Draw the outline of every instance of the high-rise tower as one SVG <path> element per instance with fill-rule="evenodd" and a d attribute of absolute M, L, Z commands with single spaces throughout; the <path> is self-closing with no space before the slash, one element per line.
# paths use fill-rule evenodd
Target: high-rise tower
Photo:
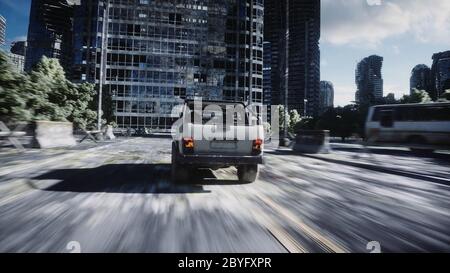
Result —
<path fill-rule="evenodd" d="M 320 31 L 320 11 L 321 7 L 320 0 L 265 0 L 265 40 L 271 43 L 272 60 L 271 64 L 272 82 L 272 105 L 280 104 L 284 105 L 287 102 L 289 110 L 295 109 L 301 114 L 305 113 L 309 116 L 316 116 L 319 112 L 320 80 L 320 51 L 319 47 Z"/>
<path fill-rule="evenodd" d="M 103 95 L 112 97 L 114 119 L 120 128 L 148 128 L 169 130 L 176 117 L 172 113 L 172 108 L 180 103 L 181 99 L 199 97 L 211 100 L 244 101 L 250 103 L 262 103 L 263 53 L 263 16 L 264 8 L 262 0 L 189 0 L 185 1 L 173 0 L 150 1 L 146 0 L 82 0 L 75 10 L 74 34 L 74 78 L 78 81 L 94 82 L 103 89 Z"/>

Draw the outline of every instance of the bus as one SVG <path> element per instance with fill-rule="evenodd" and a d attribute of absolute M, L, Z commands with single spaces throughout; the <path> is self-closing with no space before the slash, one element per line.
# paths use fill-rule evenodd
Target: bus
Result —
<path fill-rule="evenodd" d="M 423 152 L 425 151 L 430 152 L 439 149 L 450 150 L 450 103 L 423 103 L 419 104 L 385 105 L 370 107 L 366 123 L 366 139 L 369 144 L 378 144 L 409 147 L 412 151 Z"/>

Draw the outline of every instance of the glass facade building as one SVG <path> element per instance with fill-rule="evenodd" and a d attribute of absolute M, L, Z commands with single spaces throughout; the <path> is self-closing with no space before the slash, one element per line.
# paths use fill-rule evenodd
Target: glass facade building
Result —
<path fill-rule="evenodd" d="M 329 109 L 334 107 L 334 87 L 332 83 L 328 81 L 321 81 L 320 84 L 320 106 L 319 110 L 321 114 L 325 113 Z"/>
<path fill-rule="evenodd" d="M 414 89 L 427 91 L 429 93 L 430 97 L 434 97 L 433 87 L 433 83 L 431 75 L 431 70 L 428 66 L 424 64 L 421 64 L 414 67 L 411 73 L 410 82 L 410 94 L 412 94 L 414 90 Z"/>
<path fill-rule="evenodd" d="M 448 90 L 450 90 L 450 51 L 443 52 L 437 53 L 433 55 L 433 64 L 431 69 L 434 91 L 432 96 L 433 100 L 438 98 Z"/>
<path fill-rule="evenodd" d="M 271 70 L 272 56 L 271 43 L 269 42 L 264 42 L 263 45 L 263 55 L 264 53 L 263 62 L 264 60 L 263 69 L 263 104 L 267 106 L 267 119 L 270 123 L 271 119 L 271 115 L 272 95 L 272 68 Z"/>
<path fill-rule="evenodd" d="M 169 130 L 177 117 L 172 114 L 172 109 L 186 98 L 200 97 L 204 100 L 244 101 L 250 103 L 263 103 L 263 0 L 102 0 L 83 0 L 75 7 L 74 26 L 74 64 L 73 75 L 75 80 L 93 82 L 103 86 L 103 95 L 111 98 L 114 118 L 119 128 L 148 128 L 158 130 Z"/>
<path fill-rule="evenodd" d="M 319 112 L 320 80 L 320 50 L 319 46 L 321 22 L 321 4 L 320 0 L 265 0 L 265 40 L 271 44 L 272 102 L 275 105 L 284 105 L 286 100 L 288 105 L 289 110 L 296 110 L 300 113 L 310 116 L 317 116 Z M 285 99 L 287 89 L 287 99 Z"/>

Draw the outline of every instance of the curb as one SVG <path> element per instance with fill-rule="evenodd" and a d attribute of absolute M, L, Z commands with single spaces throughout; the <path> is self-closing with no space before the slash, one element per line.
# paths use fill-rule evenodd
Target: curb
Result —
<path fill-rule="evenodd" d="M 370 170 L 380 172 L 412 178 L 412 179 L 425 180 L 429 182 L 441 185 L 450 187 L 450 179 L 422 174 L 414 172 L 406 171 L 399 170 L 385 167 L 351 161 L 345 161 L 340 159 L 328 158 L 306 154 L 302 154 L 302 156 L 333 163 L 350 166 Z"/>

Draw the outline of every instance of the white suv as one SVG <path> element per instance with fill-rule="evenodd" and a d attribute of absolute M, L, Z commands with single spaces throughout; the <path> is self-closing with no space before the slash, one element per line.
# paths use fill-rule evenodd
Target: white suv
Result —
<path fill-rule="evenodd" d="M 212 101 L 204 102 L 186 101 L 181 112 L 179 121 L 175 123 L 174 138 L 172 145 L 172 178 L 174 182 L 187 181 L 193 168 L 208 168 L 215 169 L 236 166 L 239 180 L 243 183 L 252 183 L 257 179 L 258 165 L 263 163 L 263 150 L 264 130 L 259 117 L 254 111 L 242 103 L 236 103 Z"/>

